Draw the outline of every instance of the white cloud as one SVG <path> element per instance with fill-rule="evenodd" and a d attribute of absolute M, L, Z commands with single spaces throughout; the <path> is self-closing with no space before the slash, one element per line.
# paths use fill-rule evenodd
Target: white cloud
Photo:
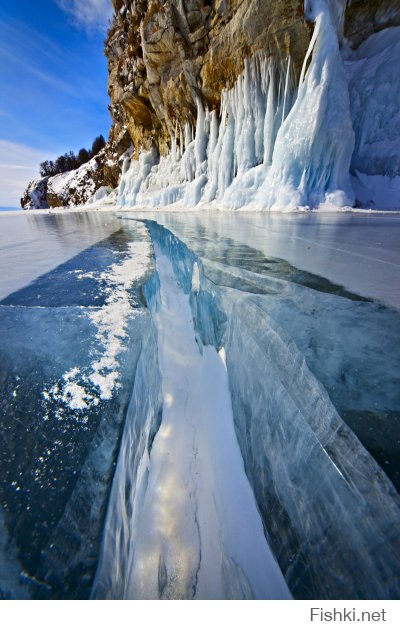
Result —
<path fill-rule="evenodd" d="M 71 16 L 75 24 L 88 30 L 106 30 L 109 22 L 113 14 L 111 0 L 56 0 L 59 7 L 69 15 Z"/>
<path fill-rule="evenodd" d="M 46 153 L 21 144 L 19 144 L 0 139 L 0 206 L 17 207 L 20 205 L 20 200 L 27 185 L 31 180 L 39 177 L 39 163 L 47 159 L 51 159 L 54 157 Z"/>

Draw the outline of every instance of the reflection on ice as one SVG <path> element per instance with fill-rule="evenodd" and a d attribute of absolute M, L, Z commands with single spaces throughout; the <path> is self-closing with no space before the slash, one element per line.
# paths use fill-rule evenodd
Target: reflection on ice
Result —
<path fill-rule="evenodd" d="M 32 215 L 22 212 L 16 216 L 0 215 L 0 299 L 30 283 L 39 276 L 59 265 L 95 243 L 120 229 L 120 223 L 113 213 L 97 213 L 79 212 L 62 214 L 42 215 Z"/>
<path fill-rule="evenodd" d="M 206 245 L 204 256 L 241 267 L 243 263 L 244 250 L 230 252 L 230 242 L 249 246 L 252 258 L 255 251 L 268 259 L 275 258 L 287 261 L 296 269 L 316 274 L 359 295 L 377 300 L 400 309 L 400 288 L 398 280 L 400 265 L 400 252 L 398 232 L 400 217 L 396 215 L 349 213 L 291 213 L 293 214 L 200 212 L 142 213 L 121 212 L 119 216 L 123 218 L 135 217 L 159 221 L 188 243 L 201 256 Z"/>

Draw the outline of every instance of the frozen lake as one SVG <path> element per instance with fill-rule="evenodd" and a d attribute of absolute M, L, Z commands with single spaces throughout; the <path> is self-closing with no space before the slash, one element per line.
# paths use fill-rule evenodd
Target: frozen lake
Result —
<path fill-rule="evenodd" d="M 5 597 L 195 598 L 208 597 L 389 598 L 398 596 L 400 490 L 400 282 L 399 214 L 294 214 L 206 212 L 116 212 L 81 212 L 49 214 L 0 214 L 0 474 L 3 480 L 0 498 L 0 593 Z"/>
<path fill-rule="evenodd" d="M 5 213 L 0 214 L 0 299 L 31 282 L 39 275 L 57 266 L 91 245 L 115 232 L 119 226 L 119 222 L 113 214 L 80 212 L 60 214 L 31 214 L 22 212 Z"/>
<path fill-rule="evenodd" d="M 82 212 L 35 215 L 27 213 L 0 215 L 0 298 L 30 282 L 36 277 L 117 230 L 121 225 L 119 217 L 133 216 L 161 220 L 185 236 L 207 231 L 210 241 L 219 249 L 218 238 L 230 239 L 248 246 L 267 256 L 279 258 L 287 261 L 297 268 L 321 276 L 350 290 L 393 306 L 400 309 L 400 215 L 396 213 L 379 214 L 375 213 L 298 213 L 206 212 L 129 212 L 124 212 Z"/>
<path fill-rule="evenodd" d="M 132 216 L 152 217 L 162 222 L 179 235 L 188 239 L 193 235 L 193 241 L 203 233 L 208 240 L 208 248 L 221 253 L 220 238 L 245 245 L 267 257 L 279 258 L 288 262 L 296 268 L 321 276 L 354 292 L 400 308 L 400 214 L 354 213 L 337 212 L 333 213 L 216 212 L 199 211 L 190 213 L 170 212 L 142 213 L 134 212 Z M 229 257 L 229 243 L 224 250 Z M 126 216 L 125 212 L 120 212 L 119 217 Z"/>

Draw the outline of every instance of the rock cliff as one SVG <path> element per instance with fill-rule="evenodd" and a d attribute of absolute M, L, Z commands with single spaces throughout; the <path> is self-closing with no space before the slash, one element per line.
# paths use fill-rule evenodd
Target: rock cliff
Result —
<path fill-rule="evenodd" d="M 76 171 L 73 177 L 60 176 L 31 183 L 21 201 L 23 207 L 75 205 L 86 202 L 103 186 L 116 188 L 122 167 L 121 157 L 132 143 L 136 159 L 142 151 L 154 150 L 165 156 L 171 148 L 171 137 L 188 122 L 195 128 L 198 100 L 211 111 L 220 107 L 222 89 L 231 87 L 243 71 L 245 60 L 258 52 L 283 60 L 290 56 L 298 79 L 314 26 L 304 18 L 304 0 L 112 0 L 115 13 L 105 44 L 105 53 L 108 58 L 110 109 L 113 122 L 106 148 L 93 160 Z M 372 33 L 400 24 L 400 0 L 340 0 L 346 7 L 342 36 L 342 46 L 356 48 Z"/>
<path fill-rule="evenodd" d="M 196 102 L 198 98 L 211 109 L 219 106 L 223 88 L 231 85 L 243 70 L 244 60 L 258 50 L 263 50 L 286 57 L 289 53 L 299 69 L 309 41 L 309 30 L 303 18 L 303 3 L 298 0 L 280 2 L 261 0 L 218 0 L 211 2 L 204 0 L 149 0 L 114 0 L 115 17 L 106 42 L 105 51 L 109 61 L 109 92 L 111 100 L 111 113 L 116 124 L 127 126 L 137 153 L 143 149 L 149 150 L 154 142 L 162 154 L 166 154 L 170 145 L 170 139 L 177 125 L 181 125 L 187 121 L 194 126 L 196 118 Z"/>
<path fill-rule="evenodd" d="M 222 88 L 231 86 L 243 70 L 244 60 L 260 50 L 282 58 L 291 55 L 298 77 L 313 28 L 304 19 L 304 0 L 144 0 L 113 0 L 115 15 L 105 46 L 105 52 L 109 62 L 109 93 L 111 100 L 110 110 L 116 127 L 127 126 L 137 154 L 143 149 L 149 150 L 154 142 L 162 155 L 167 154 L 175 127 L 188 121 L 194 125 L 196 118 L 196 102 L 198 98 L 211 109 L 219 107 Z M 356 47 L 372 33 L 387 27 L 400 24 L 400 0 L 353 0 L 347 3 L 343 35 L 351 47 Z"/>

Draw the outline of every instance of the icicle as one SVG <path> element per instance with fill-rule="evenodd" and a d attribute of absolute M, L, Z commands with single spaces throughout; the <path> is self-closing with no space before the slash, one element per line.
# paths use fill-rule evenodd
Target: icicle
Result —
<path fill-rule="evenodd" d="M 213 110 L 210 114 L 211 121 L 210 124 L 210 135 L 208 147 L 208 158 L 211 159 L 217 143 L 218 139 L 218 134 L 219 128 L 217 111 Z"/>
<path fill-rule="evenodd" d="M 258 54 L 254 59 L 254 63 L 250 65 L 252 73 L 252 106 L 254 110 L 255 142 L 254 141 L 255 159 L 255 164 L 259 164 L 263 162 L 264 150 L 264 122 L 266 111 L 266 94 L 263 88 L 265 80 L 263 76 L 267 67 L 266 60 Z"/>
<path fill-rule="evenodd" d="M 210 137 L 208 159 L 208 181 L 203 196 L 203 200 L 208 203 L 217 198 L 219 191 L 219 174 L 221 169 L 221 165 L 220 161 L 223 143 L 227 125 L 227 111 L 224 99 L 222 99 L 221 108 L 221 121 L 219 127 L 218 124 L 217 111 L 212 112 L 213 116 Z"/>
<path fill-rule="evenodd" d="M 235 173 L 242 173 L 255 165 L 256 161 L 255 156 L 255 132 L 254 111 L 251 100 L 252 84 L 252 79 L 250 71 L 250 64 L 248 59 L 246 59 L 244 73 L 240 81 L 237 82 L 237 87 L 234 93 L 235 123 L 235 146 L 236 166 Z"/>
<path fill-rule="evenodd" d="M 309 59 L 314 49 L 315 44 L 319 33 L 319 24 L 316 24 L 305 58 L 303 62 L 300 78 L 299 83 L 299 87 L 303 85 Z"/>
<path fill-rule="evenodd" d="M 235 158 L 234 148 L 235 140 L 235 118 L 233 113 L 234 103 L 229 102 L 233 99 L 228 99 L 227 107 L 225 111 L 225 129 L 222 137 L 220 159 L 217 165 L 218 173 L 218 197 L 221 197 L 232 181 L 234 176 Z"/>
<path fill-rule="evenodd" d="M 283 106 L 282 119 L 282 123 L 284 122 L 286 115 L 286 106 L 288 97 L 289 81 L 290 76 L 291 60 L 290 56 L 289 55 L 287 64 L 286 75 L 285 88 Z"/>
<path fill-rule="evenodd" d="M 183 127 L 179 126 L 179 137 L 180 151 L 181 157 L 182 157 L 184 150 L 184 137 L 183 133 L 182 128 Z"/>
<path fill-rule="evenodd" d="M 191 127 L 188 122 L 185 122 L 184 133 L 184 142 L 185 148 L 186 150 L 192 141 Z"/>
<path fill-rule="evenodd" d="M 197 99 L 197 118 L 195 140 L 195 170 L 196 176 L 200 176 L 201 172 L 202 165 L 206 159 L 207 155 L 207 147 L 208 139 L 206 131 L 205 122 L 205 112 L 200 99 Z"/>
<path fill-rule="evenodd" d="M 177 161 L 177 152 L 176 139 L 176 135 L 172 135 L 171 138 L 171 149 L 170 153 L 173 161 Z"/>
<path fill-rule="evenodd" d="M 271 164 L 274 144 L 274 130 L 276 110 L 275 80 L 274 71 L 274 64 L 272 60 L 269 66 L 268 71 L 268 75 L 269 79 L 268 84 L 268 92 L 266 113 L 264 123 L 264 164 L 268 165 Z"/>

